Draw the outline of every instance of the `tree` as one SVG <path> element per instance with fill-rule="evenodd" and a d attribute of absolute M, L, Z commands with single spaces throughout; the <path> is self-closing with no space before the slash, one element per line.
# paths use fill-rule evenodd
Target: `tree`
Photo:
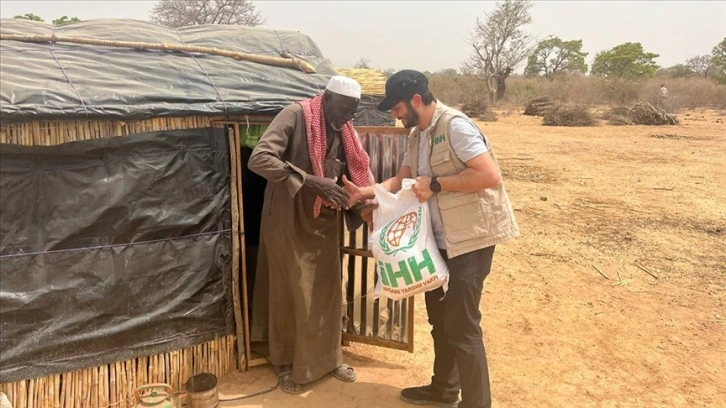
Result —
<path fill-rule="evenodd" d="M 53 20 L 53 25 L 56 26 L 61 26 L 73 23 L 74 23 L 82 21 L 76 17 L 69 18 L 66 16 L 62 16 L 61 18 Z"/>
<path fill-rule="evenodd" d="M 446 76 L 446 77 L 455 78 L 459 76 L 459 74 L 457 70 L 452 68 L 448 68 L 446 69 L 442 69 L 434 73 L 433 75 Z"/>
<path fill-rule="evenodd" d="M 76 17 L 70 18 L 66 16 L 61 17 L 53 20 L 52 23 L 55 26 L 60 26 L 82 21 Z M 14 18 L 19 19 L 23 19 L 35 21 L 44 22 L 44 20 L 39 16 L 32 13 L 26 13 L 28 14 L 14 16 Z"/>
<path fill-rule="evenodd" d="M 485 14 L 484 20 L 478 18 L 471 39 L 471 45 L 475 51 L 464 65 L 463 72 L 470 72 L 485 78 L 491 100 L 499 100 L 504 96 L 506 88 L 506 79 L 531 51 L 531 38 L 520 29 L 531 22 L 530 10 L 532 6 L 532 2 L 525 0 L 506 0 L 502 3 L 496 3 L 494 11 Z"/>
<path fill-rule="evenodd" d="M 387 79 L 391 77 L 396 71 L 394 68 L 388 68 L 382 71 L 381 72 Z"/>
<path fill-rule="evenodd" d="M 584 58 L 589 54 L 582 51 L 582 40 L 564 41 L 557 37 L 555 37 L 540 42 L 534 52 L 529 56 L 527 65 L 524 73 L 528 76 L 533 76 L 542 75 L 551 80 L 564 73 L 580 71 L 581 72 L 587 72 L 587 65 Z"/>
<path fill-rule="evenodd" d="M 264 20 L 254 4 L 248 0 L 162 0 L 155 4 L 151 12 L 151 21 L 171 27 L 177 27 L 193 25 L 218 24 L 228 24 L 250 26 L 257 26 L 263 24 Z"/>
<path fill-rule="evenodd" d="M 44 20 L 39 16 L 32 13 L 27 13 L 23 15 L 17 15 L 13 18 L 18 19 L 24 19 L 34 21 L 44 22 Z"/>
<path fill-rule="evenodd" d="M 609 50 L 598 53 L 595 58 L 593 63 L 591 72 L 596 75 L 607 77 L 629 78 L 652 77 L 659 67 L 653 60 L 660 55 L 657 54 L 645 52 L 641 44 L 636 42 L 626 42 L 615 47 Z"/>
<path fill-rule="evenodd" d="M 712 68 L 712 77 L 718 81 L 719 83 L 726 84 L 726 37 L 720 43 L 713 48 L 711 56 Z"/>
<path fill-rule="evenodd" d="M 366 69 L 370 68 L 370 60 L 366 58 L 362 57 L 354 64 L 353 68 L 360 69 Z"/>
<path fill-rule="evenodd" d="M 692 77 L 696 74 L 695 71 L 688 66 L 684 64 L 678 64 L 670 67 L 658 69 L 656 72 L 656 77 L 667 78 L 685 78 Z"/>
<path fill-rule="evenodd" d="M 686 65 L 696 74 L 701 77 L 707 78 L 712 67 L 711 55 L 705 54 L 697 56 L 691 58 L 686 61 Z"/>

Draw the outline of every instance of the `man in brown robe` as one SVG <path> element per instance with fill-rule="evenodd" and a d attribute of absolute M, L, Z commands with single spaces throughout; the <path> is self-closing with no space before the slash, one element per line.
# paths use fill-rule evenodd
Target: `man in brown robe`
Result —
<path fill-rule="evenodd" d="M 355 381 L 356 377 L 352 368 L 343 363 L 341 344 L 342 326 L 342 288 L 339 249 L 338 212 L 343 211 L 349 229 L 356 229 L 362 224 L 360 203 L 351 208 L 348 195 L 342 187 L 343 178 L 361 186 L 373 185 L 373 177 L 369 169 L 369 160 L 350 122 L 357 108 L 360 98 L 360 84 L 349 78 L 336 76 L 332 78 L 322 95 L 285 107 L 271 123 L 252 152 L 248 167 L 268 181 L 264 198 L 256 279 L 253 298 L 252 341 L 269 341 L 269 360 L 278 371 L 281 390 L 291 393 L 301 393 L 301 385 L 314 381 L 329 373 L 343 381 Z"/>

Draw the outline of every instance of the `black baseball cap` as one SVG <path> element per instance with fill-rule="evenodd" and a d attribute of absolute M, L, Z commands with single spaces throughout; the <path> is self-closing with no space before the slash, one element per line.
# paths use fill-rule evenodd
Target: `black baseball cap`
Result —
<path fill-rule="evenodd" d="M 382 111 L 388 111 L 401 101 L 410 99 L 413 95 L 418 94 L 422 95 L 429 92 L 427 77 L 421 72 L 413 70 L 403 70 L 394 74 L 387 80 L 385 88 L 386 96 L 377 106 L 377 110 Z"/>

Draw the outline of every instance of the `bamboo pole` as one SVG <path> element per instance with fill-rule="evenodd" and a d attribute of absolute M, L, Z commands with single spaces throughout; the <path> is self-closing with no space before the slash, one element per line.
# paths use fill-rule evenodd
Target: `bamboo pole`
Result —
<path fill-rule="evenodd" d="M 78 370 L 74 372 L 75 381 L 74 384 L 75 385 L 74 396 L 73 404 L 77 404 L 74 406 L 80 406 L 82 403 L 83 376 L 82 370 Z"/>
<path fill-rule="evenodd" d="M 83 380 L 83 385 L 81 389 L 81 399 L 83 407 L 90 406 L 91 396 L 91 382 L 90 373 L 88 369 L 84 369 L 81 371 Z"/>
<path fill-rule="evenodd" d="M 0 34 L 0 40 L 40 43 L 50 42 L 55 43 L 69 43 L 110 47 L 127 48 L 142 50 L 150 50 L 171 51 L 214 55 L 232 58 L 238 60 L 285 68 L 296 68 L 306 73 L 311 74 L 316 72 L 310 63 L 301 58 L 286 52 L 281 52 L 279 57 L 219 49 L 215 47 L 206 47 L 164 43 L 133 42 L 127 41 L 104 40 L 91 38 L 50 35 L 37 35 L 33 36 L 10 34 Z"/>
<path fill-rule="evenodd" d="M 71 406 L 76 403 L 76 388 L 78 383 L 77 374 L 75 371 L 63 376 L 67 379 L 66 384 L 67 391 L 66 402 L 66 407 Z"/>
<path fill-rule="evenodd" d="M 109 373 L 109 365 L 101 365 L 100 385 L 101 384 L 100 400 L 99 402 L 102 407 L 108 406 L 110 402 L 109 393 L 109 380 L 110 382 Z"/>
<path fill-rule="evenodd" d="M 28 397 L 27 400 L 28 404 L 28 408 L 34 408 L 36 407 L 35 398 L 36 397 L 35 393 L 35 389 L 36 379 L 30 379 L 29 382 L 27 390 Z"/>
<path fill-rule="evenodd" d="M 116 394 L 117 388 L 117 363 L 112 363 L 114 364 L 110 367 L 109 380 L 109 405 L 115 405 L 119 400 L 117 393 Z"/>

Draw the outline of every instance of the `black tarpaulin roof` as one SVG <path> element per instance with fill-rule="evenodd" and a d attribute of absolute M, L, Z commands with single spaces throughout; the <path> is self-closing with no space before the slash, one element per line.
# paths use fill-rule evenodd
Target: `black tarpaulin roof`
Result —
<path fill-rule="evenodd" d="M 337 71 L 308 36 L 294 31 L 285 31 L 229 25 L 192 26 L 174 29 L 143 21 L 124 19 L 105 19 L 91 20 L 55 28 L 49 24 L 19 19 L 1 19 L 0 32 L 4 35 L 75 37 L 103 40 L 170 44 L 216 48 L 222 50 L 277 57 L 288 53 L 303 59 L 315 69 L 316 73 L 305 73 L 302 69 L 273 66 L 216 55 L 175 51 L 147 50 L 58 42 L 29 42 L 13 40 L 0 40 L 0 119 L 6 121 L 99 118 L 140 119 L 158 116 L 180 116 L 204 114 L 255 114 L 276 113 L 288 104 L 317 94 Z"/>

